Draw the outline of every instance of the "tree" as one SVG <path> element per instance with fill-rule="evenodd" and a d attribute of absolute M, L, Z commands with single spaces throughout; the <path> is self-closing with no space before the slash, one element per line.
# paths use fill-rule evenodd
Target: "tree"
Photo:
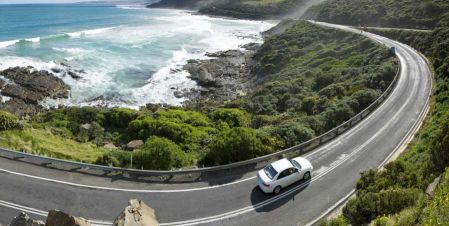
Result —
<path fill-rule="evenodd" d="M 140 150 L 135 153 L 134 158 L 134 163 L 136 168 L 150 169 L 157 170 L 169 170 L 175 168 L 181 168 L 188 165 L 192 162 L 189 157 L 186 153 L 182 151 L 180 147 L 168 139 L 154 136 L 148 139 L 145 143 L 144 147 Z"/>
<path fill-rule="evenodd" d="M 246 111 L 238 109 L 224 108 L 220 108 L 214 111 L 213 111 L 211 116 L 214 121 L 218 123 L 222 122 L 226 122 L 230 127 L 249 127 L 251 123 L 251 118 L 249 114 Z"/>
<path fill-rule="evenodd" d="M 273 152 L 273 147 L 271 146 L 273 141 L 268 135 L 249 128 L 235 127 L 229 130 L 221 132 L 212 142 L 209 146 L 210 150 L 209 154 L 206 157 L 206 164 L 214 164 L 218 165 L 241 161 L 268 154 Z"/>

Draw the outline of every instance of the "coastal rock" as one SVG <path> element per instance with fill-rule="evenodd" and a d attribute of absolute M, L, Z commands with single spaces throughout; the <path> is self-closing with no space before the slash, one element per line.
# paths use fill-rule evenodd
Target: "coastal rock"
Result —
<path fill-rule="evenodd" d="M 47 220 L 46 226 L 91 226 L 91 224 L 85 219 L 71 216 L 68 214 L 61 211 L 55 210 L 51 210 L 48 215 Z"/>
<path fill-rule="evenodd" d="M 21 86 L 10 84 L 11 85 L 7 85 L 3 90 L 2 88 L 1 94 L 7 96 L 20 99 L 25 101 L 26 103 L 37 104 L 38 104 L 39 101 L 44 99 L 45 97 L 42 93 L 30 90 L 25 88 Z"/>
<path fill-rule="evenodd" d="M 205 55 L 213 59 L 197 60 L 189 60 L 183 69 L 189 72 L 189 77 L 196 82 L 201 87 L 185 93 L 184 96 L 190 99 L 183 104 L 194 107 L 194 106 L 204 101 L 208 102 L 209 104 L 218 103 L 234 99 L 239 95 L 239 91 L 246 93 L 250 86 L 254 82 L 250 82 L 253 78 L 251 71 L 252 65 L 252 56 L 254 55 L 254 51 L 229 50 L 212 53 L 208 53 Z"/>
<path fill-rule="evenodd" d="M 82 78 L 81 76 L 76 73 L 72 71 L 68 71 L 67 74 L 72 78 L 76 80 L 78 80 Z"/>
<path fill-rule="evenodd" d="M 42 221 L 38 220 L 34 220 L 29 217 L 26 213 L 22 212 L 17 216 L 15 217 L 14 218 L 9 225 L 10 226 L 45 226 L 45 223 Z"/>
<path fill-rule="evenodd" d="M 7 82 L 1 79 L 0 80 L 0 89 L 3 89 L 5 87 L 6 83 Z"/>
<path fill-rule="evenodd" d="M 60 79 L 52 75 L 46 71 L 41 71 L 33 70 L 29 68 L 17 67 L 13 67 L 0 72 L 0 74 L 9 79 L 13 81 L 17 84 L 31 91 L 38 92 L 47 97 L 56 98 L 64 98 L 68 97 L 68 92 L 70 88 Z"/>
<path fill-rule="evenodd" d="M 46 98 L 67 98 L 69 93 L 70 87 L 67 85 L 60 79 L 45 71 L 39 71 L 35 70 L 31 67 L 15 67 L 0 71 L 0 75 L 10 82 L 3 81 L 0 85 L 2 95 L 12 98 L 12 99 L 0 104 L 0 110 L 6 110 L 20 117 L 31 114 L 34 114 L 38 112 L 42 109 L 38 103 Z"/>
<path fill-rule="evenodd" d="M 126 149 L 129 150 L 133 150 L 138 149 L 144 146 L 144 142 L 141 140 L 134 140 L 130 142 L 126 145 Z"/>
<path fill-rule="evenodd" d="M 7 111 L 17 116 L 22 117 L 26 116 L 27 115 L 33 115 L 41 111 L 43 109 L 39 105 L 29 104 L 24 101 L 24 100 L 17 98 L 13 98 L 11 99 L 6 101 L 2 103 L 0 103 L 0 109 L 6 111 Z"/>
<path fill-rule="evenodd" d="M 129 201 L 128 205 L 118 217 L 114 220 L 113 226 L 155 226 L 159 225 L 155 213 L 154 209 L 153 209 L 148 206 L 142 201 L 135 199 Z"/>
<path fill-rule="evenodd" d="M 262 44 L 256 43 L 250 43 L 240 46 L 242 48 L 246 50 L 255 51 L 259 49 L 261 45 Z"/>
<path fill-rule="evenodd" d="M 156 104 L 148 103 L 147 105 L 146 103 L 146 107 L 145 105 L 146 109 L 147 109 L 153 112 L 155 112 L 162 107 L 163 107 L 160 103 Z"/>

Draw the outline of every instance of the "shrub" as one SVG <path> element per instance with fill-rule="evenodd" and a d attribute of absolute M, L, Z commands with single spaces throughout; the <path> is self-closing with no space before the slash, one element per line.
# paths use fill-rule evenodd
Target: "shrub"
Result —
<path fill-rule="evenodd" d="M 112 151 L 111 152 L 107 152 L 103 153 L 104 154 L 96 159 L 95 164 L 103 165 L 107 166 L 118 167 L 122 166 L 122 165 L 119 160 L 115 157 Z"/>
<path fill-rule="evenodd" d="M 165 138 L 157 137 L 153 136 L 148 139 L 145 143 L 144 147 L 140 150 L 135 153 L 134 158 L 134 164 L 136 168 L 148 169 L 159 170 L 169 170 L 175 168 L 179 168 L 187 166 L 191 163 L 190 157 L 186 153 L 182 151 L 180 147 L 171 141 Z"/>
<path fill-rule="evenodd" d="M 21 127 L 21 125 L 16 116 L 8 112 L 2 111 L 0 111 L 0 131 L 15 129 L 20 129 Z"/>
<path fill-rule="evenodd" d="M 220 108 L 212 112 L 211 117 L 216 123 L 225 122 L 231 127 L 249 127 L 249 126 L 251 122 L 251 118 L 249 114 L 246 111 L 238 109 Z"/>
<path fill-rule="evenodd" d="M 104 127 L 108 128 L 112 128 L 122 130 L 126 129 L 129 123 L 135 119 L 139 116 L 138 112 L 134 110 L 125 108 L 113 108 L 113 109 L 106 110 L 104 114 L 105 120 Z"/>
<path fill-rule="evenodd" d="M 377 193 L 369 192 L 358 192 L 357 197 L 349 200 L 343 211 L 344 216 L 348 219 L 351 224 L 356 225 L 362 225 L 367 223 L 379 216 L 387 214 L 393 214 L 398 212 L 407 207 L 412 206 L 421 198 L 423 197 L 421 192 L 417 189 L 413 189 L 391 188 L 393 189 L 383 190 Z"/>
<path fill-rule="evenodd" d="M 344 218 L 345 217 L 341 215 L 336 218 L 329 220 L 324 220 L 319 223 L 319 226 L 348 226 L 347 220 Z"/>
<path fill-rule="evenodd" d="M 210 151 L 206 157 L 205 163 L 209 165 L 214 164 L 218 165 L 241 161 L 272 153 L 273 149 L 272 145 L 274 142 L 268 135 L 249 128 L 235 127 L 226 131 L 222 131 L 212 142 L 209 146 Z"/>
<path fill-rule="evenodd" d="M 277 126 L 272 127 L 267 131 L 270 135 L 275 136 L 279 138 L 284 141 L 286 146 L 284 146 L 284 148 L 294 146 L 311 139 L 316 136 L 313 130 L 309 128 L 304 126 L 304 125 L 294 121 L 286 121 L 288 122 L 284 122 Z"/>

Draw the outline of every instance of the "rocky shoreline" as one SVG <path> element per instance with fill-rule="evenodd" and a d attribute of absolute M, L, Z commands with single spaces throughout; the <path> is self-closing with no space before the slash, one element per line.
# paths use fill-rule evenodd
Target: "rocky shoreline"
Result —
<path fill-rule="evenodd" d="M 57 99 L 60 98 L 68 98 L 70 89 L 68 85 L 64 83 L 61 79 L 54 76 L 49 72 L 45 71 L 39 71 L 31 67 L 15 67 L 0 71 L 0 110 L 11 112 L 17 116 L 22 117 L 33 115 L 43 110 L 43 108 L 40 104 L 40 102 L 47 98 Z"/>
<path fill-rule="evenodd" d="M 211 59 L 198 60 L 196 59 L 189 60 L 183 69 L 189 72 L 191 79 L 197 82 L 201 89 L 192 90 L 184 94 L 189 99 L 183 104 L 190 106 L 203 102 L 213 102 L 218 104 L 235 99 L 239 96 L 246 95 L 254 86 L 252 81 L 254 77 L 254 73 L 252 73 L 254 66 L 252 58 L 255 53 L 260 46 L 260 44 L 254 43 L 250 43 L 240 47 L 244 50 L 228 50 L 204 54 Z"/>
<path fill-rule="evenodd" d="M 182 70 L 188 71 L 191 79 L 197 82 L 200 88 L 189 90 L 173 90 L 174 94 L 177 98 L 187 98 L 183 106 L 195 106 L 199 103 L 206 102 L 212 102 L 216 104 L 221 104 L 226 101 L 235 99 L 239 96 L 245 95 L 254 85 L 252 81 L 254 77 L 252 71 L 254 67 L 252 57 L 260 46 L 260 44 L 254 43 L 250 43 L 240 47 L 244 50 L 229 50 L 212 53 L 206 53 L 207 59 L 194 59 L 188 60 L 187 64 L 183 66 Z M 54 99 L 69 98 L 70 87 L 61 79 L 55 76 L 64 73 L 60 70 L 54 68 L 49 71 L 40 71 L 30 67 L 15 67 L 0 71 L 0 110 L 8 111 L 21 118 L 34 115 L 46 110 L 40 103 L 48 98 Z M 69 70 L 66 74 L 70 75 L 74 79 L 80 79 L 79 72 L 73 72 Z"/>

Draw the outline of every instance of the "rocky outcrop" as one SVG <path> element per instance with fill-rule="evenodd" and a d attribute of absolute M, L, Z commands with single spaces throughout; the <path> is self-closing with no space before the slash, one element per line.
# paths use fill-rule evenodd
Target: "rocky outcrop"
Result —
<path fill-rule="evenodd" d="M 91 225 L 86 219 L 82 218 L 74 217 L 65 213 L 61 211 L 55 210 L 51 210 L 48 215 L 47 220 L 46 226 L 89 226 Z"/>
<path fill-rule="evenodd" d="M 31 67 L 15 67 L 0 71 L 0 83 L 1 95 L 8 97 L 10 99 L 0 104 L 0 110 L 6 110 L 20 117 L 22 116 L 35 114 L 42 109 L 39 105 L 39 102 L 47 98 L 68 98 L 70 87 L 67 85 L 60 79 L 45 71 L 39 71 L 35 70 Z"/>
<path fill-rule="evenodd" d="M 119 214 L 113 223 L 113 226 L 155 226 L 159 225 L 155 213 L 154 209 L 151 208 L 143 202 L 137 199 L 133 199 L 128 202 L 128 206 Z M 46 224 L 42 221 L 38 220 L 34 220 L 30 218 L 27 214 L 22 212 L 16 217 L 12 220 L 9 226 L 91 226 L 90 222 L 83 218 L 77 217 L 72 216 L 68 214 L 58 210 L 51 210 L 48 214 Z"/>
<path fill-rule="evenodd" d="M 208 101 L 212 100 L 218 103 L 222 103 L 225 101 L 234 99 L 239 95 L 247 93 L 250 85 L 252 62 L 252 57 L 254 53 L 258 48 L 258 44 L 253 43 L 241 47 L 243 48 L 247 48 L 247 51 L 235 50 L 222 51 L 213 53 L 207 53 L 206 56 L 212 59 L 198 60 L 189 60 L 183 69 L 189 72 L 191 79 L 196 81 L 201 88 L 184 95 L 189 97 L 190 101 L 186 104 L 195 104 L 195 102 Z"/>
<path fill-rule="evenodd" d="M 134 141 L 130 141 L 126 146 L 126 149 L 128 150 L 132 150 L 130 151 L 137 149 L 138 149 L 144 146 L 144 142 L 141 140 L 132 140 Z"/>
<path fill-rule="evenodd" d="M 29 217 L 26 213 L 22 212 L 17 216 L 15 217 L 14 218 L 9 225 L 10 226 L 45 226 L 45 223 L 42 221 L 38 220 L 34 220 Z"/>
<path fill-rule="evenodd" d="M 159 225 L 159 224 L 156 218 L 155 211 L 140 200 L 131 199 L 128 204 L 129 204 L 119 216 L 114 220 L 113 226 L 155 226 Z"/>

